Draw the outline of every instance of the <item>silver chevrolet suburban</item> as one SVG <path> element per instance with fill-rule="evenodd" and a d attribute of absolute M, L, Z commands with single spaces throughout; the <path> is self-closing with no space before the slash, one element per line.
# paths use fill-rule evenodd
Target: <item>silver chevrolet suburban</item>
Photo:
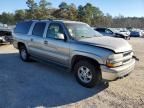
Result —
<path fill-rule="evenodd" d="M 101 36 L 98 32 L 94 31 L 89 25 L 81 22 L 72 21 L 56 20 L 27 20 L 29 21 L 24 21 L 17 24 L 13 32 L 13 44 L 15 48 L 19 49 L 20 57 L 23 61 L 28 62 L 31 58 L 35 58 L 38 60 L 42 60 L 57 64 L 65 67 L 71 70 L 74 74 L 78 82 L 82 85 L 86 87 L 94 87 L 98 82 L 103 80 L 108 81 L 112 81 L 117 79 L 122 78 L 130 74 L 130 72 L 134 70 L 135 64 L 135 60 L 133 57 L 134 54 L 131 45 L 126 41 L 122 39 Z"/>

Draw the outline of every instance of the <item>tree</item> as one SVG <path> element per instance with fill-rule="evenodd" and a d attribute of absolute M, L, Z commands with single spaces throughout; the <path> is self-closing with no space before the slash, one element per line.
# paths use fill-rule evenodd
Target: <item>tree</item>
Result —
<path fill-rule="evenodd" d="M 51 5 L 53 5 L 51 3 L 46 1 L 47 0 L 40 0 L 39 5 L 39 15 L 40 13 L 39 17 L 41 17 L 38 19 L 47 19 L 51 17 L 51 14 L 49 10 L 51 9 Z"/>
<path fill-rule="evenodd" d="M 54 12 L 53 15 L 55 17 L 59 19 L 64 19 L 73 20 L 77 20 L 77 9 L 75 5 L 76 4 L 72 4 L 68 5 L 67 3 L 63 2 L 59 5 L 59 9 Z"/>
<path fill-rule="evenodd" d="M 46 0 L 40 0 L 39 4 L 36 3 L 35 0 L 27 0 L 26 5 L 27 3 L 28 9 L 24 9 L 16 10 L 15 13 L 8 13 L 4 12 L 1 14 L 0 15 L 0 22 L 3 23 L 10 24 L 14 24 L 22 20 L 29 19 L 45 19 L 52 18 L 63 19 L 74 20 L 88 23 L 89 24 L 92 26 L 103 27 L 120 27 L 118 28 L 125 27 L 129 27 L 134 28 L 132 27 L 139 28 L 144 28 L 144 17 L 139 18 L 135 17 L 125 17 L 121 15 L 117 16 L 118 17 L 113 17 L 109 14 L 105 14 L 105 16 L 102 11 L 97 7 L 92 5 L 93 4 L 87 3 L 87 4 L 83 6 L 81 5 L 77 8 L 75 4 L 67 4 L 66 2 L 62 2 L 59 6 L 59 8 L 57 9 L 52 8 L 52 4 Z"/>
<path fill-rule="evenodd" d="M 69 5 L 67 3 L 63 2 L 59 5 L 59 9 L 56 10 L 53 14 L 53 16 L 59 19 L 69 19 Z"/>
<path fill-rule="evenodd" d="M 102 25 L 105 27 L 111 27 L 113 23 L 112 16 L 111 15 L 107 13 L 105 17 L 104 15 L 102 18 Z"/>
<path fill-rule="evenodd" d="M 96 21 L 97 18 L 103 16 L 103 15 L 102 11 L 98 10 L 100 9 L 96 7 L 89 3 L 88 2 L 85 6 L 81 6 L 81 4 L 78 8 L 78 18 L 79 20 L 87 23 L 91 25 L 95 25 Z"/>
<path fill-rule="evenodd" d="M 78 8 L 78 20 L 80 21 L 84 21 L 85 11 L 84 12 L 84 8 L 81 4 Z"/>
<path fill-rule="evenodd" d="M 3 12 L 0 16 L 0 22 L 1 22 L 5 24 L 15 24 L 14 14 L 10 13 Z"/>
<path fill-rule="evenodd" d="M 29 9 L 27 11 L 27 18 L 30 19 L 35 19 L 36 17 L 36 13 L 38 10 L 37 2 L 36 4 L 34 0 L 27 0 L 27 2 L 26 3 Z"/>
<path fill-rule="evenodd" d="M 71 3 L 70 6 L 72 8 L 77 9 L 76 5 L 73 3 Z"/>
<path fill-rule="evenodd" d="M 62 2 L 59 6 L 60 9 L 67 9 L 68 7 L 67 3 L 66 2 Z"/>
<path fill-rule="evenodd" d="M 24 20 L 25 20 L 26 16 L 25 10 L 16 10 L 15 12 L 15 16 L 14 17 L 17 22 Z"/>
<path fill-rule="evenodd" d="M 77 20 L 77 16 L 78 14 L 76 6 L 74 4 L 70 4 L 68 7 L 68 12 L 67 13 L 68 15 L 68 19 L 71 20 Z"/>

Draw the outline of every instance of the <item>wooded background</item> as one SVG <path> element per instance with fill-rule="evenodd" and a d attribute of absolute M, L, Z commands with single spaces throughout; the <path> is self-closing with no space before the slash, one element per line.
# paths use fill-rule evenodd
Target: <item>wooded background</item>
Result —
<path fill-rule="evenodd" d="M 41 2 L 37 3 L 33 0 L 27 0 L 26 5 L 27 3 L 28 9 L 25 9 L 17 10 L 13 13 L 4 12 L 0 14 L 0 22 L 6 24 L 10 25 L 14 25 L 18 22 L 29 19 L 50 19 L 48 18 L 55 19 L 62 19 L 80 21 L 85 22 L 94 27 L 116 27 L 121 28 L 125 27 L 144 28 L 144 17 L 139 18 L 137 17 L 125 17 L 121 15 L 117 16 L 118 17 L 113 17 L 109 14 L 104 14 L 98 7 L 94 6 L 90 3 L 85 3 L 87 4 L 83 6 L 81 5 L 77 7 L 76 6 L 75 4 L 67 4 L 66 2 L 62 2 L 57 9 L 52 7 L 52 3 L 51 2 L 47 2 L 47 0 L 41 0 L 39 1 Z"/>

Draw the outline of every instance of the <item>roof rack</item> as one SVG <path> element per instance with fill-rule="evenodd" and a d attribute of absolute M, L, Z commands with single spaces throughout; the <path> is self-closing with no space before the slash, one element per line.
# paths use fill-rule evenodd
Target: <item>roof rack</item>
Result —
<path fill-rule="evenodd" d="M 26 19 L 23 21 L 43 21 L 48 20 L 52 21 L 53 20 L 57 20 L 55 19 L 47 18 L 49 19 Z"/>
<path fill-rule="evenodd" d="M 46 19 L 27 19 L 22 21 L 52 21 L 56 20 L 57 21 L 61 21 L 65 20 L 66 21 L 70 21 L 67 19 L 59 19 L 50 18 Z"/>

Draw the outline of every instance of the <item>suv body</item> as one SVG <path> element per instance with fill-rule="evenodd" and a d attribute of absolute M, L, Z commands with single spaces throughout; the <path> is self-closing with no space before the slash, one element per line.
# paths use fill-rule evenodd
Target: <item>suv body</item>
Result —
<path fill-rule="evenodd" d="M 116 38 L 99 36 L 100 34 L 98 33 L 85 23 L 72 21 L 54 20 L 33 20 L 31 21 L 26 21 L 18 23 L 13 33 L 13 44 L 15 48 L 19 49 L 20 53 L 20 56 L 23 61 L 28 61 L 30 57 L 39 58 L 37 59 L 53 62 L 66 67 L 75 73 L 76 78 L 80 84 L 86 87 L 91 87 L 95 86 L 98 81 L 103 79 L 109 81 L 115 80 L 119 78 L 123 77 L 129 74 L 133 70 L 135 65 L 135 61 L 133 58 L 133 53 L 131 45 L 126 41 L 122 39 L 118 39 Z"/>

